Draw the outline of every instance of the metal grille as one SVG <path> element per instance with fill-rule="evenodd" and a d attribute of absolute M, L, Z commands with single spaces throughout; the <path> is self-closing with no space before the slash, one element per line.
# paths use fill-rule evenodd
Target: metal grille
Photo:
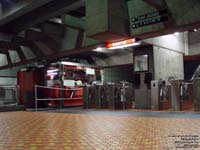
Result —
<path fill-rule="evenodd" d="M 17 104 L 18 94 L 18 86 L 0 86 L 0 105 L 15 104 Z"/>

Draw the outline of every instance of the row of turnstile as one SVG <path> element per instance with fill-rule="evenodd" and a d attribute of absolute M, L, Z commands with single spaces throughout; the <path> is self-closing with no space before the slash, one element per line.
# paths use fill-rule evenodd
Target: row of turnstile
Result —
<path fill-rule="evenodd" d="M 152 109 L 154 110 L 158 110 L 171 109 L 175 111 L 179 111 L 184 110 L 194 109 L 194 111 L 200 111 L 200 79 L 198 78 L 197 78 L 192 81 L 194 82 L 185 82 L 182 80 L 171 80 L 167 85 L 165 81 L 157 80 L 151 81 L 151 97 Z"/>
<path fill-rule="evenodd" d="M 90 109 L 94 108 L 99 109 L 128 109 L 132 108 L 133 102 L 133 89 L 132 85 L 126 83 L 124 84 L 123 84 L 112 83 L 108 84 L 90 85 L 84 86 L 84 92 L 83 90 L 84 96 L 84 108 L 86 109 Z"/>
<path fill-rule="evenodd" d="M 175 111 L 194 109 L 194 111 L 200 111 L 200 78 L 196 78 L 191 82 L 185 82 L 182 80 L 172 80 L 167 83 L 161 80 L 157 80 L 151 81 L 151 106 L 152 110 L 162 110 L 171 109 Z M 84 95 L 84 109 L 90 109 L 94 108 L 99 109 L 129 109 L 133 108 L 133 104 L 137 102 L 134 99 L 134 90 L 132 84 L 121 84 L 114 83 L 110 84 L 90 85 L 85 86 L 83 91 Z"/>

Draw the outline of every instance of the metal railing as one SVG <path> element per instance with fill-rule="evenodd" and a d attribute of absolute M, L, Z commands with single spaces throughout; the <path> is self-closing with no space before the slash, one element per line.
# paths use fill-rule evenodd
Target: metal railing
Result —
<path fill-rule="evenodd" d="M 35 85 L 35 111 L 39 110 L 38 109 L 38 102 L 41 101 L 65 101 L 69 100 L 67 101 L 74 100 L 79 100 L 83 99 L 82 95 L 81 97 L 73 97 L 75 96 L 77 91 L 81 90 L 83 88 L 79 88 L 75 87 L 70 89 L 61 88 L 57 88 L 53 87 L 43 86 Z M 56 90 L 60 92 L 61 91 L 65 92 L 68 91 L 69 93 L 69 95 L 67 96 L 61 97 L 60 93 L 58 97 L 53 96 L 52 97 L 50 93 L 55 93 L 55 89 Z"/>

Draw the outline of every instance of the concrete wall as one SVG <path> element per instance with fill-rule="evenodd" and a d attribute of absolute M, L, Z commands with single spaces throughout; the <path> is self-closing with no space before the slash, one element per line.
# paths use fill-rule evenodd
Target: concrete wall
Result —
<path fill-rule="evenodd" d="M 188 53 L 188 48 L 187 37 L 185 33 L 179 33 L 178 35 L 172 34 L 158 37 L 145 40 L 143 41 L 145 42 L 153 45 L 154 53 L 153 51 L 154 63 L 154 77 L 155 79 L 166 78 L 170 76 L 175 76 L 179 79 L 184 79 L 184 74 L 183 55 L 186 53 Z"/>
<path fill-rule="evenodd" d="M 199 55 L 200 53 L 200 31 L 196 32 L 189 32 L 188 36 L 189 48 L 189 55 Z"/>
<path fill-rule="evenodd" d="M 103 69 L 103 81 L 106 82 L 117 82 L 122 81 L 133 82 L 133 65 L 131 64 L 129 65 L 124 65 L 112 67 L 106 68 Z"/>
<path fill-rule="evenodd" d="M 185 38 L 184 33 L 180 33 L 177 35 L 173 34 L 157 37 L 144 40 L 143 41 L 149 44 L 150 44 L 161 47 L 167 49 L 178 52 L 185 53 L 186 49 L 185 42 Z"/>
<path fill-rule="evenodd" d="M 170 76 L 175 76 L 179 79 L 184 79 L 184 77 L 183 54 L 163 48 L 162 47 L 154 46 L 154 74 L 155 80 L 158 80 L 162 78 L 162 79 L 166 79 Z"/>
<path fill-rule="evenodd" d="M 102 67 L 110 66 L 121 65 L 128 64 L 132 64 L 133 62 L 133 55 L 132 50 L 130 51 L 126 51 L 122 49 L 123 53 L 121 53 L 115 52 L 118 54 L 114 55 L 113 55 L 105 59 L 97 59 L 96 61 L 96 65 L 99 66 L 104 66 Z"/>

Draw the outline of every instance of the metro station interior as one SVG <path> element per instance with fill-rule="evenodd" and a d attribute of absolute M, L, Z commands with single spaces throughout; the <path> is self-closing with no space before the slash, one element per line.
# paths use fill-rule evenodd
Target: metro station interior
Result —
<path fill-rule="evenodd" d="M 200 150 L 200 16 L 200 0 L 194 0 L 71 0 L 0 0 L 0 150 Z"/>

